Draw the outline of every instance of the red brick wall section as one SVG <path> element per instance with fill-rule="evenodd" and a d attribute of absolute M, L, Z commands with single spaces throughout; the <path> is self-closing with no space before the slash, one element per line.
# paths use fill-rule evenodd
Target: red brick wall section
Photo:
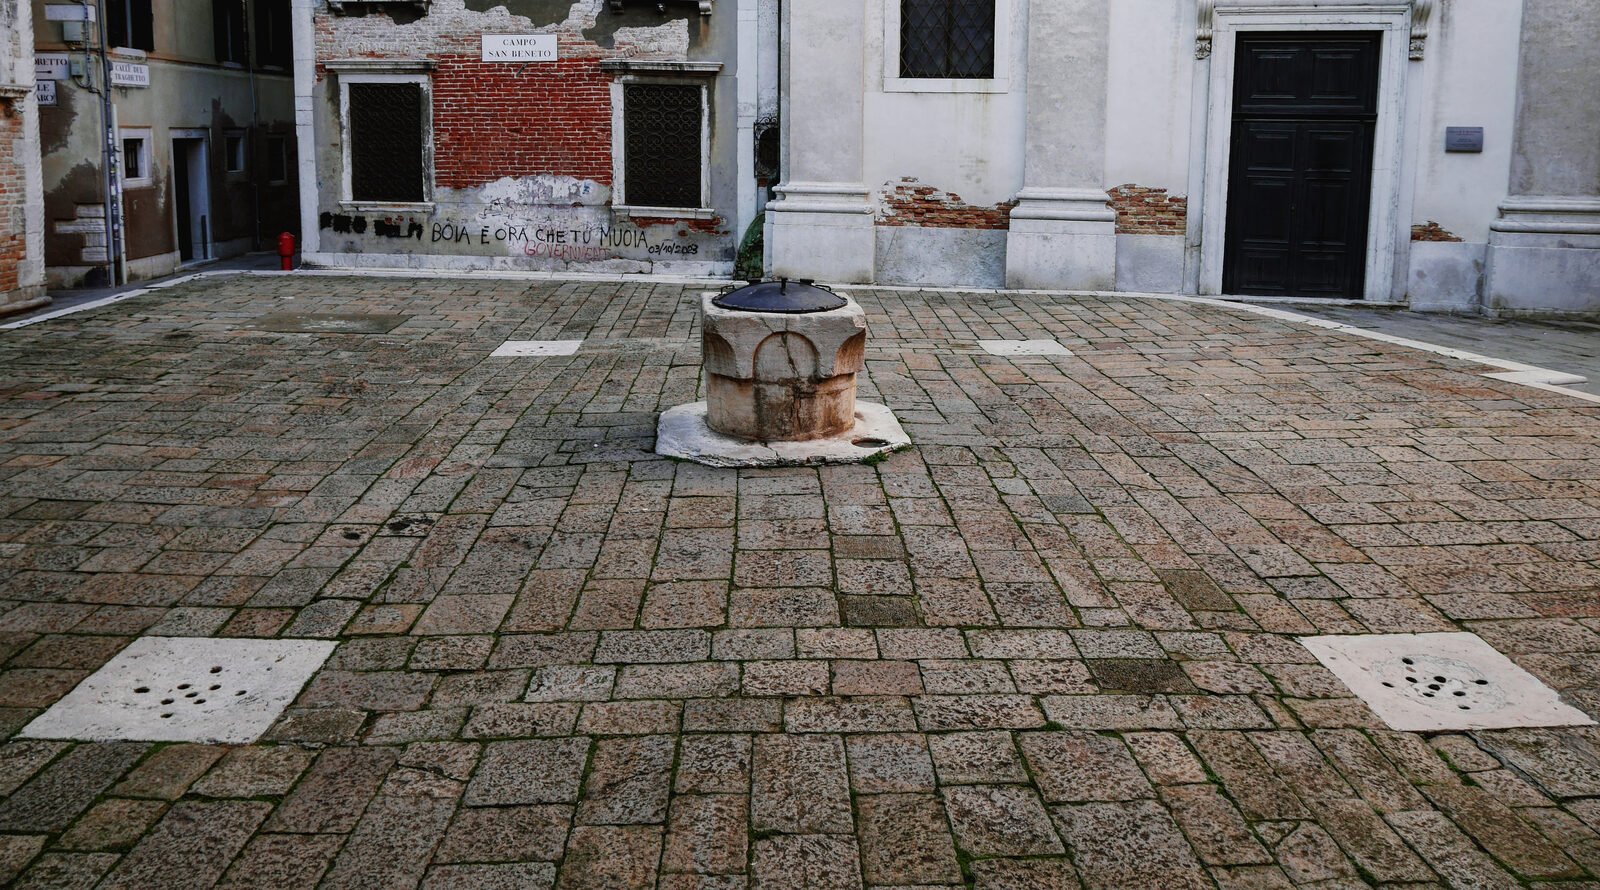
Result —
<path fill-rule="evenodd" d="M 1117 215 L 1116 230 L 1118 234 L 1184 235 L 1186 231 L 1187 211 L 1187 198 L 1169 196 L 1167 189 L 1148 188 L 1126 183 L 1109 190 L 1110 202 Z"/>
<path fill-rule="evenodd" d="M 15 102 L 2 102 L 0 106 L 0 301 L 19 286 L 20 265 L 25 258 L 26 244 L 23 226 L 12 222 L 21 220 L 21 207 L 24 202 L 24 171 L 14 153 L 15 146 L 21 139 L 21 118 Z"/>
<path fill-rule="evenodd" d="M 563 175 L 610 185 L 612 177 L 610 75 L 600 70 L 598 58 L 568 58 L 566 45 L 559 62 L 519 65 L 481 62 L 476 55 L 438 55 L 432 78 L 435 183 L 442 188 L 476 187 L 506 176 Z"/>
<path fill-rule="evenodd" d="M 1423 224 L 1413 225 L 1411 241 L 1432 242 L 1461 242 L 1463 239 L 1446 230 L 1437 222 L 1430 220 Z"/>
<path fill-rule="evenodd" d="M 1016 202 L 1012 201 L 992 206 L 978 206 L 966 204 L 959 196 L 920 183 L 917 179 L 909 178 L 896 183 L 891 183 L 884 189 L 882 211 L 877 224 L 885 226 L 909 226 L 938 228 L 1003 229 L 1009 228 L 1009 214 Z"/>

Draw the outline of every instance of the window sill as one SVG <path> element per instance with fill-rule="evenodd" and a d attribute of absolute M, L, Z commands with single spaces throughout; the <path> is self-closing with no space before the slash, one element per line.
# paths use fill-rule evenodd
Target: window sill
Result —
<path fill-rule="evenodd" d="M 679 208 L 621 205 L 613 205 L 612 211 L 634 218 L 710 220 L 719 215 L 714 208 Z"/>
<path fill-rule="evenodd" d="M 885 77 L 884 91 L 894 93 L 938 93 L 957 94 L 962 93 L 989 94 L 1010 93 L 1010 78 L 977 79 L 959 78 L 919 78 Z"/>
<path fill-rule="evenodd" d="M 123 180 L 120 185 L 123 191 L 150 188 L 154 186 L 153 178 L 144 178 Z"/>
<path fill-rule="evenodd" d="M 357 212 L 432 212 L 436 205 L 432 202 L 385 202 L 363 201 L 341 201 L 339 206 L 342 210 Z"/>

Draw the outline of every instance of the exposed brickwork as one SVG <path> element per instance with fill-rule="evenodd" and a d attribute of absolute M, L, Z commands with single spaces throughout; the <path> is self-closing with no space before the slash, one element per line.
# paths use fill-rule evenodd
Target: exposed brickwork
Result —
<path fill-rule="evenodd" d="M 887 226 L 910 226 L 940 228 L 1005 229 L 1009 228 L 1009 213 L 1017 202 L 1011 201 L 991 206 L 972 205 L 965 202 L 959 195 L 921 184 L 915 177 L 886 185 L 882 198 L 882 210 L 877 224 Z"/>
<path fill-rule="evenodd" d="M 1183 235 L 1186 231 L 1187 211 L 1187 198 L 1170 196 L 1167 189 L 1150 188 L 1125 183 L 1109 190 L 1111 204 L 1117 215 L 1116 230 L 1119 234 Z"/>
<path fill-rule="evenodd" d="M 1425 242 L 1461 242 L 1463 239 L 1445 229 L 1437 222 L 1430 220 L 1423 224 L 1413 225 L 1411 232 L 1411 240 Z"/>
<path fill-rule="evenodd" d="M 548 174 L 570 176 L 609 185 L 612 178 L 610 76 L 598 68 L 598 58 L 572 58 L 568 53 L 580 48 L 564 43 L 561 61 L 534 65 L 512 65 L 480 62 L 478 55 L 439 55 L 433 76 L 434 180 L 440 188 L 465 188 L 502 178 Z"/>
<path fill-rule="evenodd" d="M 15 148 L 23 139 L 21 115 L 13 103 L 0 101 L 0 305 L 5 302 L 7 294 L 18 289 L 20 282 L 20 266 L 26 255 L 25 228 L 23 224 L 24 188 L 24 167 L 15 154 Z"/>

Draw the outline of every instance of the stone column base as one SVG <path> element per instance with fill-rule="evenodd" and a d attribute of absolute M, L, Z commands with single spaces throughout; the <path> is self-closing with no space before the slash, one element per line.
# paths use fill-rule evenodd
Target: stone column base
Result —
<path fill-rule="evenodd" d="M 1491 224 L 1484 285 L 1484 309 L 1490 315 L 1600 316 L 1600 198 L 1574 197 L 1515 197 L 1501 204 L 1501 217 Z"/>
<path fill-rule="evenodd" d="M 865 185 L 834 183 L 786 183 L 775 188 L 780 200 L 769 203 L 765 233 L 771 277 L 805 278 L 840 283 L 873 283 L 876 260 L 873 208 Z"/>
<path fill-rule="evenodd" d="M 1110 291 L 1116 288 L 1116 217 L 1104 193 L 1093 189 L 1048 189 L 1028 188 L 1018 194 L 1019 204 L 1011 211 L 1007 247 L 1006 286 L 1015 289 L 1044 289 Z"/>
<path fill-rule="evenodd" d="M 51 305 L 52 299 L 46 292 L 44 285 L 33 285 L 0 294 L 0 317 L 18 314 Z"/>

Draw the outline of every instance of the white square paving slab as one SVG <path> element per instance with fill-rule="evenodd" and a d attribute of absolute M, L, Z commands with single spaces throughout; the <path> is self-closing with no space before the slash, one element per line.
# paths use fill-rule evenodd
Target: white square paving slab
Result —
<path fill-rule="evenodd" d="M 989 354 L 1006 357 L 1023 356 L 1070 356 L 1074 354 L 1058 341 L 1047 339 L 1034 339 L 1030 340 L 979 340 L 979 345 Z"/>
<path fill-rule="evenodd" d="M 555 340 L 553 341 L 507 341 L 491 353 L 491 357 L 530 357 L 569 356 L 575 354 L 582 344 L 583 340 Z"/>
<path fill-rule="evenodd" d="M 1422 634 L 1306 636 L 1299 641 L 1393 729 L 1405 731 L 1473 730 L 1524 727 L 1594 725 L 1594 719 L 1561 701 L 1557 693 L 1470 632 Z"/>
<path fill-rule="evenodd" d="M 19 736 L 42 739 L 173 741 L 244 744 L 256 741 L 288 706 L 336 647 L 332 641 L 145 637 L 136 640 L 23 729 Z"/>

